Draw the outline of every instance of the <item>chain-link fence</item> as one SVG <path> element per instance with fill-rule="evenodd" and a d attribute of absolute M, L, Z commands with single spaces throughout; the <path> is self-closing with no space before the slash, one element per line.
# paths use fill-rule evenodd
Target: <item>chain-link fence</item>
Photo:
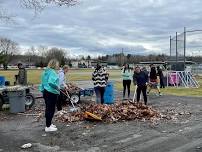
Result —
<path fill-rule="evenodd" d="M 186 51 L 185 53 L 185 51 L 186 47 L 185 49 L 186 45 L 185 47 L 186 41 L 186 35 L 185 35 L 186 33 L 184 32 L 180 34 L 177 34 L 177 32 L 175 37 L 174 35 L 174 37 L 170 39 L 170 60 L 173 60 L 177 62 L 178 61 L 184 61 Z"/>
<path fill-rule="evenodd" d="M 186 66 L 187 57 L 194 56 L 202 56 L 202 30 L 191 30 L 189 31 L 184 28 L 184 32 L 180 33 L 175 33 L 177 34 L 173 37 L 170 37 L 170 56 L 169 60 L 171 61 L 175 61 L 173 63 L 173 70 L 184 70 Z"/>
<path fill-rule="evenodd" d="M 191 67 L 191 72 L 195 75 L 202 76 L 202 64 L 200 65 L 195 65 Z"/>
<path fill-rule="evenodd" d="M 193 30 L 191 31 L 186 31 L 186 56 L 202 56 L 202 30 Z"/>

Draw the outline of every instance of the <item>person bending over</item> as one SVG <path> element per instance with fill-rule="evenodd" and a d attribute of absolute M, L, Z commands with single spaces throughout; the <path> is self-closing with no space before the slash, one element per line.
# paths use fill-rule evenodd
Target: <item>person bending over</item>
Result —
<path fill-rule="evenodd" d="M 68 73 L 69 69 L 70 68 L 66 65 L 65 65 L 62 67 L 63 68 L 58 71 L 59 81 L 60 90 L 65 90 L 68 89 L 67 84 L 66 74 Z M 57 114 L 60 114 L 62 111 L 62 105 L 65 100 L 66 100 L 66 96 L 61 92 L 60 93 L 59 98 L 56 104 L 58 112 Z M 64 92 L 66 91 L 62 91 Z"/>

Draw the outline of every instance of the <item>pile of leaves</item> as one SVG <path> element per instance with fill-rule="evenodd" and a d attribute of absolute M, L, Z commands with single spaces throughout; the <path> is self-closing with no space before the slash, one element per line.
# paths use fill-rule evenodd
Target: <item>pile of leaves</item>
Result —
<path fill-rule="evenodd" d="M 68 92 L 71 93 L 76 93 L 80 91 L 81 89 L 76 85 L 72 83 L 68 83 L 67 86 L 68 88 Z"/>
<path fill-rule="evenodd" d="M 119 102 L 112 105 L 106 105 L 96 104 L 84 105 L 81 107 L 79 112 L 65 113 L 62 114 L 57 116 L 56 119 L 57 121 L 64 122 L 71 122 L 82 121 L 86 119 L 86 117 L 85 112 L 89 112 L 101 118 L 103 122 L 112 122 L 123 121 L 139 119 L 140 120 L 155 120 L 160 118 L 160 113 L 152 108 L 153 107 L 146 106 L 140 103 L 123 102 Z"/>

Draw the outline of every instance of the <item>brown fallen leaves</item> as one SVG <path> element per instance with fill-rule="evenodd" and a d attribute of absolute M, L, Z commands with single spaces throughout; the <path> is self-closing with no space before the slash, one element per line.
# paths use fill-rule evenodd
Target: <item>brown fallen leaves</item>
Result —
<path fill-rule="evenodd" d="M 67 86 L 68 88 L 68 92 L 71 93 L 78 93 L 80 90 L 80 88 L 76 85 L 72 83 L 68 83 Z"/>
<path fill-rule="evenodd" d="M 78 112 L 68 113 L 60 115 L 59 114 L 56 118 L 57 121 L 64 122 L 71 122 L 82 121 L 86 119 L 85 114 L 86 111 L 91 113 L 101 118 L 103 122 L 108 122 L 108 123 L 120 121 L 131 120 L 139 119 L 140 120 L 155 120 L 160 118 L 160 113 L 152 108 L 148 106 L 146 106 L 140 103 L 123 102 L 119 102 L 112 105 L 108 105 L 94 104 L 84 105 L 80 107 L 82 109 Z"/>

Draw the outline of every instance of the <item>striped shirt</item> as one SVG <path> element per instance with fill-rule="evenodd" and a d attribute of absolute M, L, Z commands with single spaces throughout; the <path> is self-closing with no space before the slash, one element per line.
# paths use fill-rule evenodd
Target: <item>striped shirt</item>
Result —
<path fill-rule="evenodd" d="M 106 87 L 108 78 L 108 75 L 106 71 L 102 68 L 98 69 L 100 70 L 95 69 L 95 70 L 92 74 L 92 79 L 94 83 L 94 86 L 97 87 Z"/>

